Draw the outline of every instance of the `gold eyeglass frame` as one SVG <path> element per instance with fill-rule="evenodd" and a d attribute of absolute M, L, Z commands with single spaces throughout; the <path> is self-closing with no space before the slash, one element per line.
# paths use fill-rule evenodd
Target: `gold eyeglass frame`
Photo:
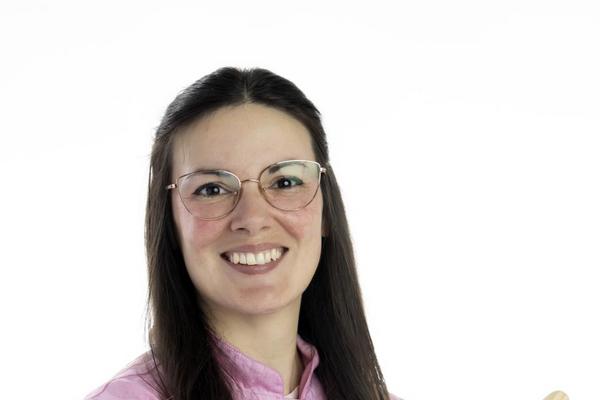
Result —
<path fill-rule="evenodd" d="M 166 190 L 176 189 L 182 203 L 190 215 L 202 220 L 217 220 L 225 217 L 235 210 L 243 193 L 243 182 L 256 182 L 258 185 L 262 196 L 268 204 L 277 209 L 284 211 L 298 211 L 308 206 L 314 199 L 320 187 L 321 175 L 327 172 L 326 168 L 322 167 L 321 164 L 316 161 L 308 160 L 300 160 L 294 159 L 292 160 L 283 160 L 267 166 L 259 174 L 258 178 L 254 179 L 250 178 L 249 179 L 241 180 L 237 175 L 230 171 L 221 169 L 198 170 L 179 176 L 175 182 L 165 186 Z M 279 208 L 272 204 L 267 197 L 265 188 L 260 184 L 260 179 L 265 171 L 277 165 L 291 162 L 306 162 L 317 165 L 319 169 L 318 179 L 315 192 L 309 201 L 303 206 L 292 210 Z M 180 188 L 179 184 L 182 179 L 194 174 L 205 172 L 224 172 L 233 176 L 238 181 L 239 190 L 234 192 L 235 200 L 231 210 L 220 216 L 209 218 L 195 216 L 188 208 L 179 189 Z"/>

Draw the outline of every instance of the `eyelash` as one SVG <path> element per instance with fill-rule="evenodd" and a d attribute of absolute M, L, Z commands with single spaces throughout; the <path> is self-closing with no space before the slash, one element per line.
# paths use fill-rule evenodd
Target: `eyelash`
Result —
<path fill-rule="evenodd" d="M 303 181 L 297 178 L 283 176 L 276 179 L 269 189 L 285 189 L 302 185 Z M 221 190 L 227 191 L 229 193 L 218 193 L 214 196 L 222 195 L 226 195 L 232 192 L 222 186 L 218 184 L 212 183 L 207 183 L 196 189 L 193 193 L 193 195 L 204 197 L 215 197 L 210 195 L 215 193 L 211 192 L 207 194 L 203 194 L 202 192 L 211 188 L 218 188 Z M 286 181 L 292 182 L 290 186 L 278 187 L 273 187 L 281 182 L 285 182 Z"/>
<path fill-rule="evenodd" d="M 208 188 L 214 187 L 230 192 L 222 186 L 217 184 L 211 183 L 207 183 L 196 189 L 193 193 L 193 195 L 205 197 L 214 197 L 212 196 L 206 195 L 199 193 L 201 192 Z M 223 195 L 225 194 L 221 194 L 219 195 Z"/>
<path fill-rule="evenodd" d="M 296 181 L 296 183 L 291 186 L 284 187 L 282 188 L 278 187 L 278 189 L 282 189 L 292 187 L 298 186 L 303 184 L 302 180 L 296 178 L 285 176 L 283 176 L 275 180 L 274 184 L 276 184 L 283 181 L 288 181 L 292 182 Z M 272 184 L 271 188 L 273 186 Z"/>

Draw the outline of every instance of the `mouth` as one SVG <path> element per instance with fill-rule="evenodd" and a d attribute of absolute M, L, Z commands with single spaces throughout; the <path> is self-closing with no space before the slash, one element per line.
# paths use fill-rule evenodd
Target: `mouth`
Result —
<path fill-rule="evenodd" d="M 221 254 L 221 258 L 230 263 L 248 266 L 259 265 L 268 265 L 277 261 L 283 257 L 289 249 L 285 247 L 275 247 L 264 251 L 254 252 L 226 252 Z"/>

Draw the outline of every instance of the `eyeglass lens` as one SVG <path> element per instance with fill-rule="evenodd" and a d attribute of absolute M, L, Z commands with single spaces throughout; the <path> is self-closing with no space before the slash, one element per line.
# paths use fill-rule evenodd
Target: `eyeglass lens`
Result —
<path fill-rule="evenodd" d="M 298 210 L 308 205 L 316 194 L 320 180 L 320 165 L 314 162 L 292 160 L 274 164 L 266 168 L 259 177 L 261 190 L 265 198 L 273 207 L 283 210 Z M 197 217 L 211 219 L 226 215 L 236 206 L 241 190 L 240 181 L 234 174 L 221 170 L 201 171 L 186 176 L 178 184 L 178 189 L 184 205 L 191 214 Z"/>

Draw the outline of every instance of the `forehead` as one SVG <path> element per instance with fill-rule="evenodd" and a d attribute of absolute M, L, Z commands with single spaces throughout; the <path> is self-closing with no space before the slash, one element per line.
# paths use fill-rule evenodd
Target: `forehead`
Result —
<path fill-rule="evenodd" d="M 173 178 L 200 169 L 224 169 L 240 174 L 240 177 L 248 175 L 255 176 L 266 166 L 285 159 L 315 159 L 312 148 L 310 134 L 303 124 L 290 115 L 274 108 L 252 103 L 247 103 L 232 107 L 225 107 L 193 123 L 177 135 L 173 144 Z"/>

